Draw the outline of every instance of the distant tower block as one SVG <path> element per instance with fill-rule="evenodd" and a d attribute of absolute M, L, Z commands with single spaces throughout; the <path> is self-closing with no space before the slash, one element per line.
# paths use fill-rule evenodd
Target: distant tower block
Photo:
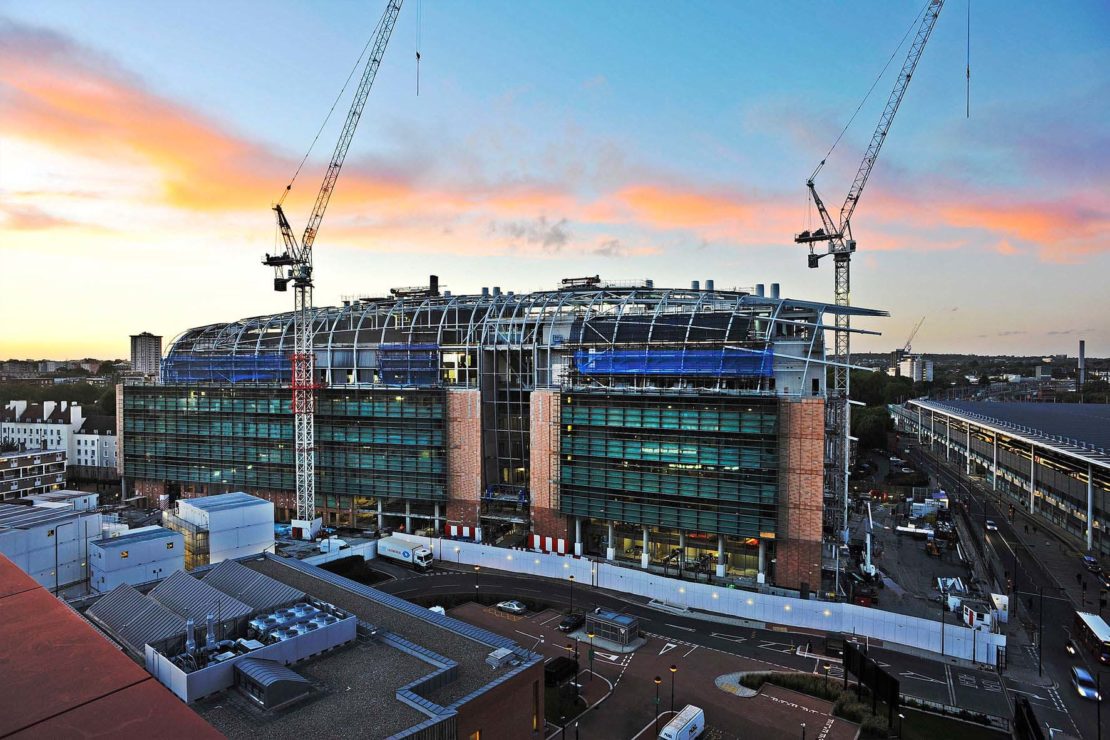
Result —
<path fill-rule="evenodd" d="M 1078 363 L 1077 382 L 1077 390 L 1081 392 L 1082 391 L 1082 387 L 1086 381 L 1085 372 L 1085 340 L 1080 340 L 1079 345 Z"/>
<path fill-rule="evenodd" d="M 160 366 L 162 342 L 162 337 L 147 332 L 136 335 L 131 335 L 131 361 L 132 371 L 154 376 L 157 380 L 160 373 Z"/>

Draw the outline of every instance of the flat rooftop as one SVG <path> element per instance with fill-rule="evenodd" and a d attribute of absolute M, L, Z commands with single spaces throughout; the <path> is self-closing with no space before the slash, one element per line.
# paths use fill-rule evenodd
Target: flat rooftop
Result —
<path fill-rule="evenodd" d="M 91 496 L 99 496 L 99 494 L 94 492 L 86 492 L 67 489 L 37 494 L 33 494 L 23 497 L 24 500 L 36 501 L 59 502 L 64 502 Z"/>
<path fill-rule="evenodd" d="M 243 492 L 233 492 L 231 493 L 221 494 L 197 498 L 179 499 L 178 504 L 183 503 L 198 509 L 209 511 L 214 511 L 251 506 L 268 506 L 270 502 Z"/>
<path fill-rule="evenodd" d="M 156 525 L 152 525 L 128 531 L 114 537 L 102 537 L 92 542 L 100 548 L 109 548 L 131 546 L 138 542 L 162 539 L 170 539 L 183 536 L 172 530 Z"/>
<path fill-rule="evenodd" d="M 84 515 L 88 515 L 88 512 L 80 512 L 67 508 L 57 508 L 28 506 L 21 504 L 5 503 L 0 505 L 0 529 L 20 529 L 58 522 L 63 522 Z"/>
<path fill-rule="evenodd" d="M 273 556 L 244 562 L 246 566 L 353 613 L 364 621 L 458 663 L 457 679 L 437 690 L 424 694 L 425 698 L 445 707 L 501 678 L 514 668 L 508 666 L 495 670 L 484 661 L 491 651 L 503 647 L 520 647 L 510 640 L 451 618 L 445 617 L 377 590 L 300 563 Z M 433 666 L 424 662 L 425 675 L 432 672 Z"/>
<path fill-rule="evenodd" d="M 945 405 L 1002 421 L 1035 429 L 1045 434 L 1073 439 L 1098 447 L 1110 449 L 1110 404 L 1067 404 L 1023 402 L 991 402 L 947 401 Z"/>
<path fill-rule="evenodd" d="M 996 427 L 999 432 L 1021 438 L 1104 467 L 1110 467 L 1110 404 L 1068 404 L 1017 402 L 936 401 L 920 399 L 908 402 L 910 406 L 919 406 L 930 411 L 962 417 L 986 427 Z"/>
<path fill-rule="evenodd" d="M 399 690 L 442 669 L 449 660 L 457 664 L 456 677 L 437 689 L 413 689 L 418 697 L 445 708 L 500 681 L 517 668 L 509 665 L 497 670 L 484 662 L 489 653 L 499 647 L 518 647 L 512 640 L 422 608 L 318 568 L 272 555 L 238 562 L 243 566 L 346 610 L 380 631 L 375 637 L 360 635 L 354 643 L 290 667 L 312 684 L 314 691 L 308 698 L 277 711 L 268 712 L 236 691 L 225 691 L 195 703 L 196 711 L 232 740 L 266 737 L 298 739 L 319 733 L 326 726 L 329 737 L 386 738 L 429 720 L 429 716 L 397 698 Z M 403 650 L 396 638 L 409 643 Z"/>
<path fill-rule="evenodd" d="M 383 738 L 398 733 L 427 719 L 426 715 L 396 699 L 396 689 L 434 671 L 432 666 L 393 647 L 362 638 L 351 645 L 290 667 L 310 682 L 316 691 L 307 699 L 275 712 L 266 712 L 234 690 L 219 693 L 196 703 L 194 707 L 203 718 L 232 740 L 253 740 L 258 737 L 299 739 L 319 736 L 322 730 L 330 738 Z"/>

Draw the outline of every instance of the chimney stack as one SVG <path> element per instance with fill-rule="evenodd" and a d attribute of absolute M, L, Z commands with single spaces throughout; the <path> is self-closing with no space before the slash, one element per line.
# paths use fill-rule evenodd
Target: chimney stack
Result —
<path fill-rule="evenodd" d="M 771 293 L 770 297 L 773 299 L 780 299 L 780 283 L 771 283 Z"/>
<path fill-rule="evenodd" d="M 700 289 L 700 284 L 698 280 L 695 280 L 691 281 L 691 290 L 694 291 L 699 291 Z"/>
<path fill-rule="evenodd" d="M 755 295 L 758 297 L 765 297 L 765 285 L 761 283 L 755 284 Z"/>

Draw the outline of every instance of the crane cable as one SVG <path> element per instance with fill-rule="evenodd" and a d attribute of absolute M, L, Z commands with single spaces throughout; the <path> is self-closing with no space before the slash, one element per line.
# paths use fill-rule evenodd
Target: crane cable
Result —
<path fill-rule="evenodd" d="M 283 204 L 301 170 L 336 108 L 355 73 L 361 64 L 375 38 L 378 36 L 379 29 L 384 21 L 384 17 L 379 21 L 348 76 L 317 132 L 295 172 L 278 201 L 278 205 Z"/>
<path fill-rule="evenodd" d="M 933 2 L 928 0 L 910 25 L 899 44 L 890 56 L 880 72 L 848 121 L 826 154 L 821 160 L 808 179 L 812 181 L 821 170 L 862 108 L 913 30 L 918 24 L 920 19 Z"/>
<path fill-rule="evenodd" d="M 966 118 L 970 118 L 970 12 L 971 0 L 967 1 L 967 40 L 966 85 Z"/>
<path fill-rule="evenodd" d="M 420 49 L 422 45 L 422 0 L 417 0 L 417 20 L 415 44 L 416 76 L 416 95 L 418 98 L 420 91 L 420 66 L 421 56 Z"/>

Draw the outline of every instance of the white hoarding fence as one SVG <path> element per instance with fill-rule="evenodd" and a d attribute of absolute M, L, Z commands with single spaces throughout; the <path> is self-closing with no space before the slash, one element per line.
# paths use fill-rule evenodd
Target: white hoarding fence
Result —
<path fill-rule="evenodd" d="M 844 633 L 987 664 L 996 665 L 999 650 L 1006 647 L 1005 635 L 967 628 L 953 621 L 942 626 L 942 622 L 843 603 L 825 602 L 750 592 L 707 584 L 682 581 L 602 561 L 550 553 L 506 549 L 475 543 L 405 535 L 406 539 L 422 543 L 431 549 L 435 557 L 444 561 L 565 580 L 572 574 L 576 582 L 614 591 L 638 595 L 675 605 L 752 621 L 825 632 Z"/>

